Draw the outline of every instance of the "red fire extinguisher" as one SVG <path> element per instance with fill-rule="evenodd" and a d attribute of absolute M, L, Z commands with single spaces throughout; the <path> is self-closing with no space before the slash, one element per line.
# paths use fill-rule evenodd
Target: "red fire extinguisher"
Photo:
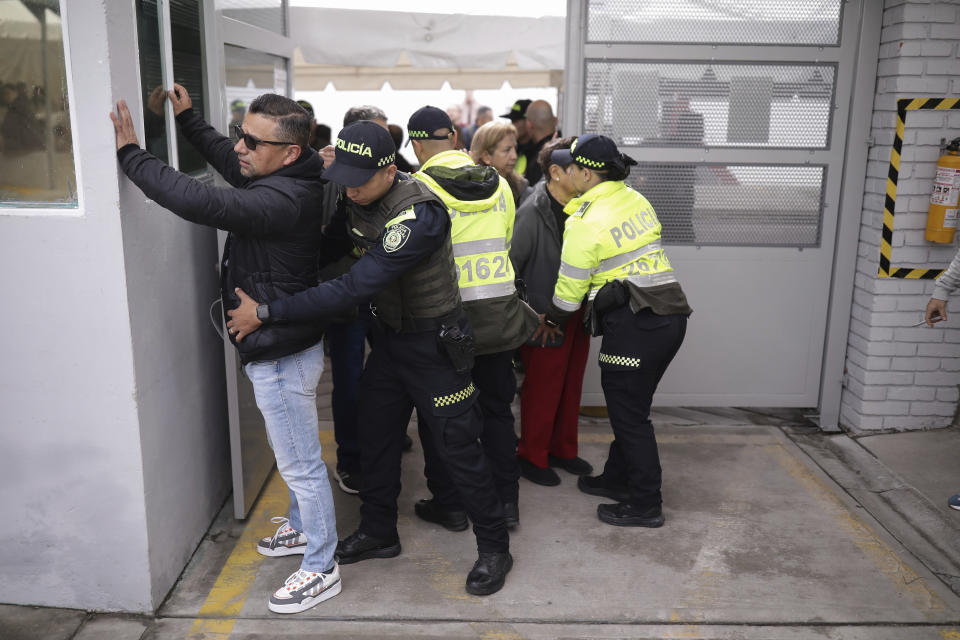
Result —
<path fill-rule="evenodd" d="M 960 190 L 960 138 L 954 138 L 946 148 L 946 153 L 939 158 L 936 169 L 936 174 L 931 195 L 925 234 L 925 239 L 930 242 L 947 243 L 952 243 L 958 224 L 958 197 Z"/>

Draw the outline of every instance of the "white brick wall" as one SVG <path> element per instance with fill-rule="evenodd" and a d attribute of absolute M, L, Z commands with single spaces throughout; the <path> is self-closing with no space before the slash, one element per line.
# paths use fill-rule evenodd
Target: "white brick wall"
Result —
<path fill-rule="evenodd" d="M 919 321 L 934 286 L 930 281 L 877 278 L 885 190 L 890 154 L 895 133 L 897 98 L 960 96 L 960 3 L 955 0 L 911 1 L 885 0 L 871 136 L 875 144 L 869 151 L 855 285 L 840 422 L 843 426 L 856 431 L 945 427 L 953 422 L 960 391 L 960 293 L 949 302 L 950 328 L 909 327 Z M 960 137 L 960 111 L 910 111 L 907 116 L 898 183 L 891 264 L 895 267 L 946 268 L 958 246 L 928 243 L 923 238 L 930 193 L 941 138 Z"/>

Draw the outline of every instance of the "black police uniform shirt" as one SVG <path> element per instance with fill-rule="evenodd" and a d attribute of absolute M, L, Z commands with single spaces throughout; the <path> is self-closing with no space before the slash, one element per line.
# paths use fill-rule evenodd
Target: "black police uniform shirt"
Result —
<path fill-rule="evenodd" d="M 300 322 L 320 319 L 370 300 L 378 292 L 442 247 L 450 230 L 450 216 L 441 204 L 429 201 L 413 205 L 416 218 L 403 220 L 401 224 L 409 230 L 400 246 L 394 246 L 383 232 L 377 244 L 365 252 L 348 273 L 289 297 L 269 302 L 271 320 L 279 322 Z M 338 259 L 354 248 L 347 233 L 347 213 L 341 206 L 324 230 L 321 254 L 325 262 Z"/>

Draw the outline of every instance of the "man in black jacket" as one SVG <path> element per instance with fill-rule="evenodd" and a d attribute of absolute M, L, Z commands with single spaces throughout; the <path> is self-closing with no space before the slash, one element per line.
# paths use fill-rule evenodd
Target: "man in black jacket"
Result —
<path fill-rule="evenodd" d="M 358 432 L 361 455 L 361 521 L 357 531 L 337 544 L 337 558 L 341 565 L 374 558 L 392 558 L 402 552 L 397 527 L 403 428 L 415 406 L 424 418 L 434 446 L 474 526 L 479 557 L 466 579 L 467 593 L 486 596 L 501 589 L 512 564 L 508 533 L 488 461 L 479 442 L 481 420 L 476 387 L 469 373 L 473 365 L 472 332 L 461 302 L 453 251 L 450 216 L 441 200 L 423 183 L 398 174 L 395 163 L 396 148 L 387 130 L 370 120 L 360 120 L 341 129 L 336 142 L 336 158 L 326 177 L 345 187 L 345 199 L 324 231 L 324 260 L 333 259 L 357 247 L 363 254 L 347 274 L 287 298 L 249 297 L 239 291 L 243 304 L 228 314 L 237 339 L 249 339 L 269 327 L 324 318 L 372 298 L 376 316 L 373 345 L 360 381 Z"/>
<path fill-rule="evenodd" d="M 321 231 L 322 160 L 308 145 L 310 119 L 305 110 L 287 97 L 267 93 L 252 101 L 241 125 L 235 125 L 236 144 L 220 134 L 193 111 L 190 97 L 180 84 L 168 92 L 180 131 L 231 186 L 222 188 L 206 185 L 172 169 L 140 147 L 126 102 L 118 102 L 117 114 L 110 113 L 116 131 L 117 154 L 122 170 L 147 196 L 185 220 L 228 231 L 221 269 L 221 291 L 224 309 L 234 309 L 241 303 L 234 290 L 240 286 L 264 299 L 283 299 L 316 285 Z M 269 610 L 280 613 L 298 613 L 336 595 L 342 588 L 334 555 L 337 539 L 332 495 L 319 441 L 315 390 L 323 370 L 322 327 L 314 322 L 293 322 L 265 328 L 243 342 L 233 340 L 254 389 L 281 475 L 290 489 L 290 517 L 273 519 L 281 524 L 274 535 L 258 542 L 258 551 L 266 556 L 304 555 L 301 566 L 269 599 Z"/>

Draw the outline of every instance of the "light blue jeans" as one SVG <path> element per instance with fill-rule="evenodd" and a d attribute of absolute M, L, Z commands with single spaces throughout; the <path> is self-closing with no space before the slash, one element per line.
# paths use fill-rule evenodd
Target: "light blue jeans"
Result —
<path fill-rule="evenodd" d="M 245 365 L 245 370 L 253 385 L 257 404 L 264 417 L 268 440 L 275 454 L 278 470 L 290 491 L 289 525 L 307 535 L 307 547 L 301 566 L 305 571 L 322 572 L 333 568 L 337 535 L 333 498 L 325 464 L 321 456 L 316 398 L 316 389 L 324 367 L 322 341 L 313 346 L 277 360 L 254 361 Z"/>

